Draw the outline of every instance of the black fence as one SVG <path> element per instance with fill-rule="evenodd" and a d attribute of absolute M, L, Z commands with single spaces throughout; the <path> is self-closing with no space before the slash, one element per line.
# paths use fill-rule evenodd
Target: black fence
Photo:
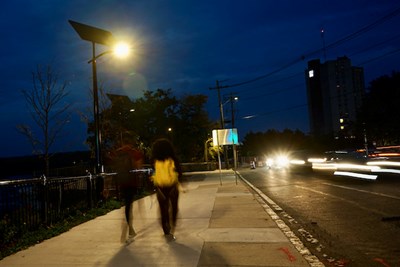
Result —
<path fill-rule="evenodd" d="M 12 226 L 20 230 L 31 230 L 36 228 L 40 225 L 50 225 L 59 221 L 67 216 L 75 214 L 78 211 L 86 211 L 94 207 L 99 203 L 113 197 L 119 199 L 119 188 L 116 173 L 109 173 L 96 176 L 89 174 L 85 176 L 54 178 L 48 178 L 44 177 L 32 179 L 14 180 L 0 181 L 0 220 L 3 225 Z M 135 170 L 132 174 L 138 195 L 143 190 L 150 189 L 151 186 L 148 178 L 151 173 L 151 169 L 145 169 L 141 170 Z"/>

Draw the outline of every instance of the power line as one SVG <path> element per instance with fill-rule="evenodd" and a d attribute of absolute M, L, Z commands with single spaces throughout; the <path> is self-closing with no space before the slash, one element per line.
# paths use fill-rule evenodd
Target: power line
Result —
<path fill-rule="evenodd" d="M 237 94 L 243 93 L 247 93 L 249 90 L 253 90 L 257 89 L 273 84 L 278 83 L 282 81 L 287 81 L 287 80 L 295 77 L 300 75 L 304 75 L 304 71 L 301 71 L 273 81 L 268 82 L 258 86 L 249 88 L 244 90 L 241 90 L 237 91 Z M 372 45 L 364 49 L 358 51 L 349 55 L 351 57 L 358 54 L 364 53 L 372 49 L 380 46 L 400 38 L 400 35 L 397 35 L 393 37 L 378 43 Z M 241 97 L 241 100 L 247 100 L 262 96 L 266 96 L 278 93 L 281 92 L 278 90 L 285 91 L 293 89 L 295 89 L 293 87 L 284 89 L 279 89 L 263 94 L 257 94 L 256 96 L 246 97 Z M 382 55 L 374 57 L 375 58 L 370 59 L 358 64 L 360 66 L 380 59 L 389 55 L 394 54 L 400 51 L 400 49 L 396 49 L 396 50 L 388 52 Z M 300 87 L 300 85 L 296 85 L 296 87 Z"/>
<path fill-rule="evenodd" d="M 400 48 L 392 51 L 390 51 L 384 54 L 370 59 L 361 63 L 360 64 L 360 65 L 364 65 L 371 62 L 375 61 L 383 57 L 387 57 L 386 56 L 394 54 L 400 52 Z"/>
<path fill-rule="evenodd" d="M 252 87 L 251 86 L 250 90 L 252 90 L 264 87 L 268 85 L 269 85 L 282 82 L 282 81 L 286 81 L 290 79 L 303 74 L 303 72 L 297 72 L 297 73 L 275 80 L 268 82 L 258 86 Z M 237 93 L 247 92 L 250 89 L 241 90 L 237 91 Z"/>
<path fill-rule="evenodd" d="M 362 28 L 357 31 L 342 38 L 324 47 L 325 48 L 315 50 L 309 53 L 303 55 L 299 57 L 277 69 L 271 72 L 257 77 L 246 81 L 230 85 L 222 86 L 221 85 L 220 89 L 241 86 L 247 84 L 266 78 L 275 74 L 289 67 L 314 55 L 320 53 L 324 49 L 330 49 L 340 45 L 345 42 L 349 41 L 371 30 L 377 26 L 380 25 L 394 17 L 400 14 L 400 8 L 398 8 L 393 11 L 370 24 Z M 215 88 L 209 88 L 212 89 L 217 89 Z"/>
<path fill-rule="evenodd" d="M 361 50 L 358 50 L 358 51 L 351 54 L 350 53 L 350 57 L 355 56 L 353 55 L 361 54 L 365 52 L 374 48 L 376 48 L 383 45 L 395 40 L 399 38 L 400 38 L 400 34 L 398 34 L 391 38 L 374 44 Z"/>
<path fill-rule="evenodd" d="M 393 11 L 374 22 L 349 35 L 341 39 L 326 46 L 327 49 L 332 48 L 338 46 L 343 43 L 353 39 L 359 36 L 360 35 L 365 33 L 371 30 L 375 27 L 382 24 L 388 20 L 400 14 L 400 8 L 397 8 L 397 9 Z M 306 55 L 309 56 L 321 51 L 321 49 L 318 50 Z"/>
<path fill-rule="evenodd" d="M 309 105 L 308 103 L 306 104 L 300 104 L 287 107 L 283 109 L 273 110 L 271 111 L 258 114 L 255 114 L 242 117 L 241 119 L 251 119 L 257 117 L 265 116 L 270 115 L 274 113 L 280 112 L 284 112 L 295 109 L 304 107 Z M 356 94 L 352 91 L 350 91 L 340 95 L 343 96 L 347 96 Z M 329 99 L 332 99 L 340 97 L 339 95 L 335 96 L 329 96 Z M 400 51 L 400 49 L 396 50 L 399 51 Z"/>
<path fill-rule="evenodd" d="M 278 89 L 261 94 L 258 94 L 254 96 L 244 97 L 240 97 L 241 100 L 251 100 L 251 99 L 263 97 L 272 95 L 284 92 L 285 91 L 293 90 L 298 88 L 304 85 L 305 84 L 301 83 L 295 85 L 282 89 Z"/>
<path fill-rule="evenodd" d="M 279 109 L 267 112 L 256 114 L 244 116 L 240 119 L 244 120 L 251 119 L 257 117 L 265 116 L 273 114 L 273 113 L 284 112 L 295 109 L 306 107 L 309 105 L 307 104 L 298 104 L 300 105 L 296 105 L 288 107 L 281 109 Z"/>
<path fill-rule="evenodd" d="M 346 42 L 354 39 L 380 25 L 394 17 L 400 14 L 400 8 L 398 8 L 393 11 L 372 23 L 326 46 L 325 45 L 323 49 L 331 49 L 340 45 Z M 284 70 L 297 63 L 315 54 L 320 53 L 322 49 L 318 49 L 295 59 L 294 60 L 271 72 L 246 81 L 230 85 L 220 86 L 217 88 L 209 88 L 212 89 L 220 89 L 240 86 L 248 84 L 266 78 Z M 295 105 L 281 109 L 241 117 L 240 120 L 245 120 L 260 117 L 267 116 L 275 113 L 282 112 L 286 112 L 295 109 L 303 108 L 308 106 L 308 104 L 298 104 L 300 105 Z M 278 93 L 287 90 L 293 89 L 293 86 L 285 89 L 280 89 L 269 92 L 265 94 L 257 94 L 257 96 L 244 98 L 241 97 L 242 100 L 248 100 L 257 97 L 270 95 Z M 373 58 L 362 63 L 361 65 L 374 61 L 386 56 L 396 53 L 400 51 L 400 49 L 396 49 L 396 50 L 388 52 L 383 55 Z M 376 44 L 354 54 L 362 53 L 375 47 L 389 42 L 399 37 L 397 36 Z M 267 84 L 277 83 L 285 79 L 278 79 L 280 80 L 273 81 Z M 300 72 L 290 76 L 293 77 L 304 73 Z M 259 88 L 266 85 L 266 84 L 259 86 L 251 88 L 253 89 Z M 243 91 L 238 91 L 238 93 L 244 92 L 246 90 L 241 90 Z"/>

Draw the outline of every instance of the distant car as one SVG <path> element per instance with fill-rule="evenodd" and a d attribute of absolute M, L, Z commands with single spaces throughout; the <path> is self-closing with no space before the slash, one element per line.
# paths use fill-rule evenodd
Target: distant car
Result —
<path fill-rule="evenodd" d="M 284 169 L 289 167 L 289 159 L 287 155 L 281 154 L 275 154 L 275 155 L 267 157 L 265 164 L 267 168 L 272 169 Z"/>
<path fill-rule="evenodd" d="M 326 160 L 326 162 L 332 162 L 339 163 L 343 162 L 350 163 L 357 163 L 364 162 L 366 158 L 365 154 L 357 152 L 358 151 L 348 150 L 350 151 L 344 150 L 338 150 L 336 151 L 326 151 L 323 155 L 323 156 Z"/>
<path fill-rule="evenodd" d="M 338 150 L 334 151 L 327 151 L 320 155 L 320 157 L 313 160 L 312 163 L 312 167 L 314 171 L 325 172 L 332 172 L 336 173 L 336 171 L 353 172 L 355 171 L 360 172 L 369 172 L 370 168 L 366 166 L 366 158 L 364 154 L 356 151 L 350 150 Z"/>
<path fill-rule="evenodd" d="M 294 151 L 290 153 L 289 161 L 291 170 L 300 171 L 312 171 L 312 163 L 313 153 L 305 150 L 301 150 L 297 151 Z"/>
<path fill-rule="evenodd" d="M 312 164 L 309 160 L 310 152 L 303 150 L 299 150 L 295 151 L 291 151 L 272 153 L 268 156 L 265 162 L 268 169 L 284 169 L 293 170 L 297 171 L 312 170 Z"/>

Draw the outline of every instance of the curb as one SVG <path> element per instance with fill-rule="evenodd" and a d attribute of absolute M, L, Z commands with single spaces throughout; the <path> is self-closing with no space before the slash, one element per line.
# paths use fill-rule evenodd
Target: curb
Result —
<path fill-rule="evenodd" d="M 279 217 L 275 211 L 281 212 L 284 210 L 261 191 L 244 178 L 240 173 L 236 171 L 237 174 L 241 180 L 255 192 L 259 196 L 258 200 L 262 206 L 275 222 L 281 230 L 307 262 L 313 267 L 325 267 L 325 265 L 314 255 L 308 250 L 303 243 L 283 220 Z"/>

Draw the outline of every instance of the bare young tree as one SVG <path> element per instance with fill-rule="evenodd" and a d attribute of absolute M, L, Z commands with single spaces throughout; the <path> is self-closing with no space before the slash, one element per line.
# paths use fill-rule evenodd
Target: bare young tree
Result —
<path fill-rule="evenodd" d="M 33 86 L 31 90 L 22 90 L 23 95 L 30 110 L 30 113 L 36 125 L 39 129 L 40 134 L 36 136 L 29 125 L 23 124 L 17 126 L 18 131 L 27 137 L 31 144 L 35 154 L 42 154 L 44 158 L 45 168 L 45 175 L 48 176 L 50 167 L 50 149 L 55 142 L 65 124 L 69 121 L 71 115 L 69 111 L 71 104 L 63 101 L 69 93 L 66 91 L 67 83 L 63 82 L 59 84 L 58 77 L 58 73 L 53 70 L 50 65 L 43 67 L 38 65 L 35 71 L 32 72 L 32 78 Z"/>

